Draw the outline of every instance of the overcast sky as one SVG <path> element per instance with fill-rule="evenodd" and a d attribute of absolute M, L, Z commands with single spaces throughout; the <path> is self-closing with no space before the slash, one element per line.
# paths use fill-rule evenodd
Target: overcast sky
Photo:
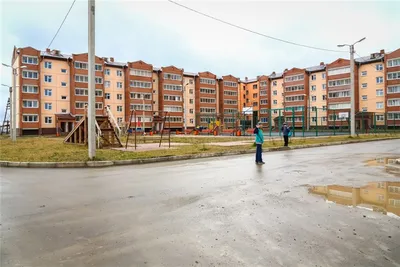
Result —
<path fill-rule="evenodd" d="M 273 71 L 280 72 L 285 68 L 314 66 L 322 62 L 329 63 L 340 57 L 348 58 L 347 50 L 343 53 L 328 52 L 299 47 L 273 40 L 229 26 L 202 16 L 166 1 L 96 0 L 96 55 L 103 57 L 113 57 L 118 61 L 130 61 L 143 60 L 157 67 L 173 65 L 191 72 L 211 71 L 219 76 L 231 74 L 241 78 L 269 74 Z M 186 6 L 260 33 L 295 42 L 318 47 L 337 50 L 336 44 L 353 42 L 363 37 L 368 38 L 356 46 L 356 52 L 362 56 L 384 49 L 389 52 L 400 47 L 400 36 L 398 28 L 400 24 L 400 1 L 394 1 L 308 1 L 178 1 Z M 49 0 L 45 1 L 27 0 L 1 0 L 1 62 L 10 63 L 14 44 L 18 47 L 30 46 L 43 50 L 47 47 L 69 8 L 72 0 Z M 64 53 L 87 53 L 87 0 L 77 0 L 63 27 L 50 48 L 61 50 Z M 11 70 L 1 67 L 1 83 L 11 84 Z M 8 89 L 1 87 L 0 116 L 3 116 Z"/>

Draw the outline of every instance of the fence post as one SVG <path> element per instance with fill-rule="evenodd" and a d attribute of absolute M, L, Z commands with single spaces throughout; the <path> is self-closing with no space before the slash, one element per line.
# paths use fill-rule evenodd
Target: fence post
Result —
<path fill-rule="evenodd" d="M 295 137 L 295 110 L 293 106 L 292 109 L 292 116 L 293 130 L 293 137 Z"/>
<path fill-rule="evenodd" d="M 280 131 L 281 127 L 281 123 L 282 125 L 281 118 L 281 109 L 279 109 L 279 123 L 278 128 L 279 136 L 281 136 L 281 129 Z"/>
<path fill-rule="evenodd" d="M 374 118 L 373 122 L 374 124 L 374 133 L 376 133 L 376 113 L 374 112 L 373 114 Z"/>
<path fill-rule="evenodd" d="M 302 125 L 302 134 L 303 138 L 305 135 L 305 131 L 304 127 L 305 127 L 304 122 L 305 114 L 304 113 L 305 111 L 303 107 L 302 112 L 302 118 L 303 116 Z M 310 123 L 309 120 L 308 123 Z"/>
<path fill-rule="evenodd" d="M 333 114 L 335 115 L 333 115 L 334 119 L 334 128 L 333 126 L 334 131 L 334 135 L 336 135 L 336 114 L 335 109 Z M 329 117 L 328 118 L 329 120 Z"/>
<path fill-rule="evenodd" d="M 318 120 L 316 120 L 316 136 L 318 136 Z M 318 118 L 318 108 L 315 109 L 316 114 L 316 118 Z"/>
<path fill-rule="evenodd" d="M 271 109 L 269 109 L 269 135 L 271 138 L 272 128 L 272 118 L 271 120 L 272 114 Z"/>
<path fill-rule="evenodd" d="M 387 125 L 388 123 L 387 118 L 387 114 L 385 111 L 384 115 L 385 127 L 385 132 L 387 132 Z"/>
<path fill-rule="evenodd" d="M 361 117 L 362 122 L 361 125 L 361 133 L 365 133 L 364 130 L 366 130 L 364 119 L 364 113 L 362 110 Z"/>

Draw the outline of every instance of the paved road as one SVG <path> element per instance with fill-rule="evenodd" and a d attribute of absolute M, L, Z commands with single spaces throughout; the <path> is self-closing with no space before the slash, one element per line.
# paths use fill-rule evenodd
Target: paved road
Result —
<path fill-rule="evenodd" d="M 92 266 L 308 266 L 400 266 L 400 219 L 393 214 L 400 209 L 393 210 L 386 215 L 365 209 L 335 204 L 325 200 L 323 196 L 309 194 L 307 185 L 323 186 L 333 184 L 348 186 L 363 186 L 376 181 L 400 182 L 399 174 L 386 172 L 383 166 L 373 160 L 377 157 L 387 157 L 400 154 L 400 141 L 395 140 L 379 142 L 288 151 L 264 154 L 265 166 L 255 166 L 253 156 L 244 156 L 103 169 L 55 170 L 33 169 L 2 169 L 1 189 L 2 193 L 2 217 L 1 266 L 36 266 L 40 267 L 69 266 L 73 267 Z M 369 189 L 362 192 L 372 195 L 375 188 L 372 183 Z M 400 194 L 391 194 L 391 198 L 400 198 Z M 386 182 L 377 187 L 386 187 Z"/>

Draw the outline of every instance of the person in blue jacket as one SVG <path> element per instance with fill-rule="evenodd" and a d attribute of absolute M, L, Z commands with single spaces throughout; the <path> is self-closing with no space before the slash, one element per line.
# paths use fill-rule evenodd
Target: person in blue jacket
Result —
<path fill-rule="evenodd" d="M 287 124 L 286 122 L 284 123 L 283 124 L 283 125 L 281 129 L 284 139 L 284 146 L 287 147 L 288 145 L 289 137 L 291 129 L 290 128 Z"/>
<path fill-rule="evenodd" d="M 265 164 L 262 159 L 262 145 L 264 142 L 264 137 L 261 125 L 259 123 L 255 126 L 257 127 L 254 129 L 256 148 L 256 164 Z"/>

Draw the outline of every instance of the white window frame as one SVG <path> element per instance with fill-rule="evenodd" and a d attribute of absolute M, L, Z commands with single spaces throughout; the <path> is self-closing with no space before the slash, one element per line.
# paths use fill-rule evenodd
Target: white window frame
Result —
<path fill-rule="evenodd" d="M 45 124 L 52 124 L 53 122 L 53 117 L 51 116 L 45 116 Z"/>
<path fill-rule="evenodd" d="M 37 114 L 22 114 L 22 122 L 25 123 L 35 123 L 39 122 L 39 115 Z M 25 118 L 25 116 L 32 116 L 36 117 L 36 120 L 32 121 L 28 121 L 24 120 Z"/>
<path fill-rule="evenodd" d="M 44 64 L 44 68 L 48 69 L 52 69 L 52 62 L 50 61 L 45 61 Z"/>
<path fill-rule="evenodd" d="M 380 77 L 376 77 L 376 84 L 382 84 L 384 81 L 383 76 L 378 76 Z"/>
<path fill-rule="evenodd" d="M 45 102 L 44 105 L 44 109 L 47 110 L 52 110 L 52 103 L 50 102 Z"/>
<path fill-rule="evenodd" d="M 368 100 L 368 96 L 366 95 L 362 95 L 362 101 L 367 101 Z"/>
<path fill-rule="evenodd" d="M 391 72 L 387 73 L 387 80 L 399 80 L 400 78 L 400 71 L 394 71 L 396 72 Z"/>
<path fill-rule="evenodd" d="M 39 102 L 38 100 L 30 99 L 23 99 L 22 103 L 22 107 L 25 108 L 39 108 Z M 32 106 L 28 107 L 30 106 L 25 106 L 25 102 L 31 102 L 32 104 Z M 36 103 L 36 105 L 33 104 Z"/>
<path fill-rule="evenodd" d="M 61 82 L 61 87 L 67 87 L 67 82 Z M 64 84 L 66 85 L 63 85 Z"/>
<path fill-rule="evenodd" d="M 387 89 L 387 93 L 390 94 L 400 93 L 400 85 L 394 85 L 392 86 L 388 86 Z M 395 89 L 393 90 L 390 89 Z"/>
<path fill-rule="evenodd" d="M 367 71 L 362 71 L 361 74 L 362 77 L 367 76 Z"/>
<path fill-rule="evenodd" d="M 383 71 L 383 64 L 376 64 L 375 68 L 377 72 L 378 71 Z"/>
<path fill-rule="evenodd" d="M 52 75 L 44 75 L 44 82 L 48 83 L 52 83 Z"/>
<path fill-rule="evenodd" d="M 383 96 L 384 96 L 384 90 L 382 89 L 376 89 L 376 96 L 380 97 Z M 378 95 L 378 92 L 382 92 L 380 93 Z"/>
<path fill-rule="evenodd" d="M 384 103 L 382 102 L 376 102 L 376 109 L 383 109 L 384 107 Z"/>
<path fill-rule="evenodd" d="M 122 70 L 116 70 L 116 74 L 118 77 L 122 77 L 123 75 L 123 74 Z"/>
<path fill-rule="evenodd" d="M 123 100 L 123 94 L 117 94 L 117 100 Z"/>
<path fill-rule="evenodd" d="M 39 61 L 37 56 L 22 55 L 22 63 L 25 64 L 34 65 L 38 65 L 38 63 Z M 32 59 L 34 61 L 36 62 L 29 62 L 29 59 Z"/>
<path fill-rule="evenodd" d="M 39 86 L 26 84 L 22 86 L 22 92 L 25 93 L 34 94 L 38 94 L 39 90 L 38 92 L 38 87 Z"/>
<path fill-rule="evenodd" d="M 368 83 L 362 83 L 361 88 L 365 89 L 366 88 L 368 87 Z"/>
<path fill-rule="evenodd" d="M 44 95 L 49 97 L 52 96 L 52 89 L 44 89 Z M 50 92 L 50 94 L 46 93 L 49 92 Z"/>
<path fill-rule="evenodd" d="M 25 79 L 32 79 L 36 80 L 39 78 L 39 74 L 38 71 L 24 70 L 22 72 L 22 77 Z M 30 75 L 28 74 L 32 74 L 32 75 L 32 77 L 31 77 L 27 77 Z M 33 77 L 34 76 L 33 74 L 36 74 L 35 75 L 37 77 Z M 28 75 L 25 75 L 26 74 Z"/>
<path fill-rule="evenodd" d="M 399 58 L 395 58 L 387 60 L 387 67 L 393 67 L 400 66 L 400 56 Z M 395 64 L 397 65 L 393 65 L 393 62 L 397 63 Z"/>
<path fill-rule="evenodd" d="M 397 107 L 399 106 L 400 108 L 400 98 L 396 98 L 398 99 L 388 99 L 387 102 L 387 106 L 390 107 Z M 393 102 L 394 102 L 394 104 L 390 103 Z"/>
<path fill-rule="evenodd" d="M 122 105 L 118 105 L 117 108 L 117 112 L 122 112 L 123 110 L 123 106 Z"/>
<path fill-rule="evenodd" d="M 122 89 L 123 87 L 123 82 L 117 82 L 117 88 Z"/>

